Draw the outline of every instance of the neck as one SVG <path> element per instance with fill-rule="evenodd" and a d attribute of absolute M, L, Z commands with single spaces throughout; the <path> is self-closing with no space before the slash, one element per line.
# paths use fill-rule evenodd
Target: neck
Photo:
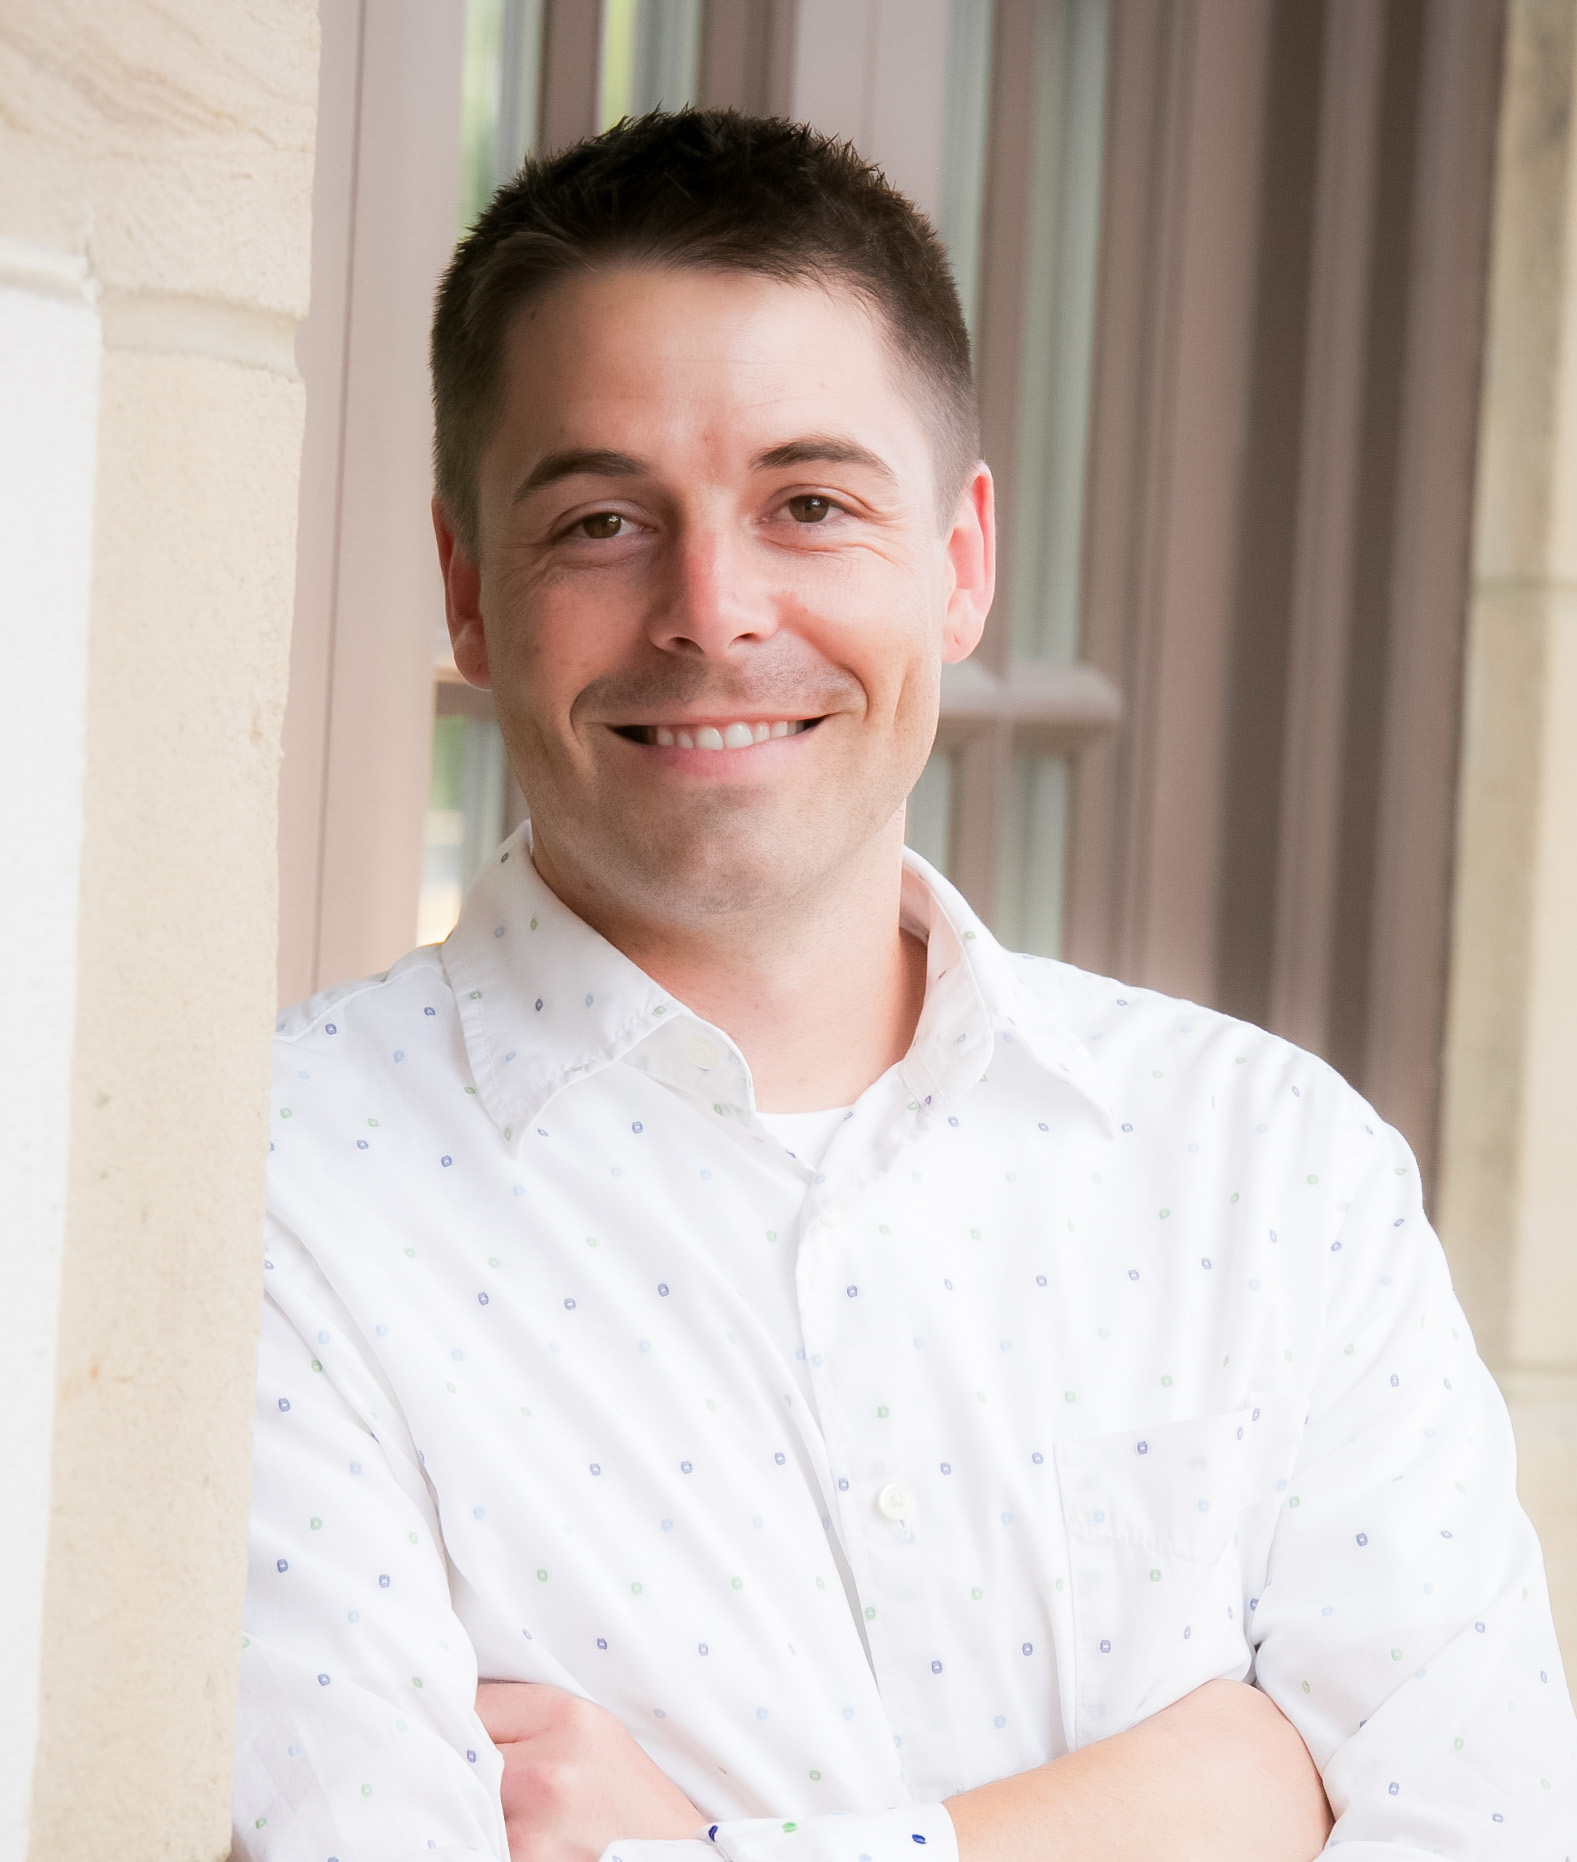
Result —
<path fill-rule="evenodd" d="M 775 902 L 771 909 L 700 921 L 655 921 L 601 893 L 589 898 L 539 839 L 532 853 L 539 874 L 561 900 L 689 1009 L 730 1035 L 750 1065 L 759 1110 L 791 1112 L 846 1106 L 907 1052 L 924 1001 L 926 947 L 900 927 L 902 813 L 845 870 L 819 879 L 810 897 Z"/>

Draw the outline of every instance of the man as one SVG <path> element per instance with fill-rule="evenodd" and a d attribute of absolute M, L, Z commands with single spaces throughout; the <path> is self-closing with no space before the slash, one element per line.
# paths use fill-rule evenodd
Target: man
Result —
<path fill-rule="evenodd" d="M 235 1853 L 261 1859 L 788 1857 L 873 1862 L 911 1854 L 1297 1861 L 1335 1837 L 1357 1857 L 1490 1856 L 1557 1862 L 1574 1846 L 1573 1727 L 1534 1537 L 1515 1503 L 1510 1428 L 1456 1307 L 1406 1146 L 1321 1063 L 1242 1023 L 999 949 L 959 895 L 902 847 L 905 800 L 933 743 L 941 666 L 975 647 L 992 598 L 992 481 L 979 462 L 966 333 L 935 236 L 852 152 L 784 123 L 693 112 L 638 121 L 522 173 L 461 247 L 434 328 L 439 540 L 456 665 L 494 698 L 533 824 L 498 851 L 448 941 L 281 1019 Z"/>

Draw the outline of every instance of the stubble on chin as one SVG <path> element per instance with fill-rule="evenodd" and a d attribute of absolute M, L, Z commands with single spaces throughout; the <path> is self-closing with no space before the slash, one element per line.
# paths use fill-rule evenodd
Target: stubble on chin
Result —
<path fill-rule="evenodd" d="M 575 841 L 578 852 L 595 860 L 598 888 L 648 919 L 697 924 L 787 910 L 845 853 L 843 841 L 863 838 L 847 804 L 829 814 L 819 798 L 767 796 L 742 786 L 693 795 L 680 802 L 671 796 L 643 807 L 638 798 L 611 797 L 594 822 L 585 822 Z"/>
<path fill-rule="evenodd" d="M 580 746 L 565 759 L 540 734 L 530 738 L 537 767 L 523 784 L 542 825 L 547 861 L 566 901 L 603 930 L 634 920 L 717 931 L 730 919 L 766 924 L 813 901 L 904 806 L 908 773 L 879 756 L 866 767 L 858 748 L 868 709 L 868 695 L 853 674 L 826 660 L 793 636 L 779 633 L 738 666 L 664 656 L 645 666 L 606 674 L 583 689 L 570 709 L 569 734 Z M 830 758 L 831 744 L 804 745 L 820 767 L 816 781 L 802 784 L 720 784 L 679 794 L 671 784 L 631 780 L 622 756 L 617 775 L 591 748 L 613 720 L 653 721 L 687 716 L 825 718 L 814 730 L 850 736 Z"/>

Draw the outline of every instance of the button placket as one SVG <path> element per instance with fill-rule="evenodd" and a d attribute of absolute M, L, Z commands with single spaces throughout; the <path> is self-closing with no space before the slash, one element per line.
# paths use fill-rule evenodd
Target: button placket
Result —
<path fill-rule="evenodd" d="M 905 1625 L 925 1610 L 926 1581 L 914 1528 L 919 1508 L 918 1491 L 894 1457 L 902 1451 L 901 1423 L 888 1419 L 892 1392 L 872 1381 L 860 1344 L 865 1332 L 863 1308 L 879 1229 L 866 1194 L 868 1182 L 830 1186 L 836 1199 L 807 1214 L 801 1254 L 801 1305 L 807 1340 L 814 1329 L 822 1362 L 812 1367 L 836 1481 L 836 1517 L 872 1668 L 895 1740 L 902 1741 L 927 1725 L 933 1711 L 906 1672 Z M 835 1206 L 841 1218 L 829 1224 L 820 1217 Z"/>
<path fill-rule="evenodd" d="M 859 1267 L 849 1253 L 849 1201 L 846 1185 L 826 1185 L 823 1194 L 808 1196 L 798 1245 L 796 1275 L 807 1364 L 835 1477 L 833 1499 L 840 1537 L 864 1603 L 870 1603 L 871 1586 L 865 1549 L 871 1481 L 854 1463 L 850 1445 L 862 1436 L 845 1425 L 851 1393 L 833 1377 L 832 1362 L 841 1361 L 835 1333 L 847 1322 L 846 1309 L 859 1305 Z"/>

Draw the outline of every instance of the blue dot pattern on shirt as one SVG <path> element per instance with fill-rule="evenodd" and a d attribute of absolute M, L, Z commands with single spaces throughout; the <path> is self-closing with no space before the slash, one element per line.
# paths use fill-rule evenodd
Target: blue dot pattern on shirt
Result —
<path fill-rule="evenodd" d="M 945 881 L 909 861 L 904 912 L 928 946 L 928 994 L 909 1058 L 864 1093 L 812 1170 L 755 1119 L 743 1057 L 568 913 L 518 857 L 482 879 L 449 943 L 285 1015 L 279 1045 L 235 1840 L 237 1858 L 504 1852 L 496 1756 L 471 1708 L 477 1678 L 555 1681 L 606 1703 L 719 1828 L 714 1854 L 884 1861 L 921 1833 L 946 1854 L 952 1828 L 938 1800 L 1119 1730 L 1214 1676 L 1257 1677 L 1324 1767 L 1342 1838 L 1430 1850 L 1493 1824 L 1528 1862 L 1561 1862 L 1573 1823 L 1573 1729 L 1534 1538 L 1515 1504 L 1506 1412 L 1476 1358 L 1402 1142 L 1318 1060 L 1222 1016 L 1000 950 Z"/>

